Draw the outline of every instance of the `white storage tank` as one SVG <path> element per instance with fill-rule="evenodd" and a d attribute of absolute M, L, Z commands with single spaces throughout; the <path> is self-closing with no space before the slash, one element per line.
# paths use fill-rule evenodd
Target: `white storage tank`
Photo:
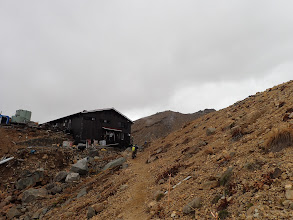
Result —
<path fill-rule="evenodd" d="M 24 110 L 20 109 L 21 110 L 17 110 L 15 116 L 12 116 L 11 122 L 16 123 L 26 123 L 30 121 L 31 119 L 31 111 Z"/>

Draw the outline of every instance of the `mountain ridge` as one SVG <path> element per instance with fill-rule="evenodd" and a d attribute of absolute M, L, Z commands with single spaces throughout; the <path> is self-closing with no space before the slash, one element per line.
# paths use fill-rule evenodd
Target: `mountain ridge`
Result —
<path fill-rule="evenodd" d="M 169 110 L 161 112 L 136 120 L 132 126 L 132 133 L 133 139 L 135 144 L 142 145 L 146 142 L 154 141 L 159 138 L 163 137 L 176 130 L 188 123 L 206 114 L 216 111 L 215 109 L 206 109 L 194 113 L 186 114 Z"/>

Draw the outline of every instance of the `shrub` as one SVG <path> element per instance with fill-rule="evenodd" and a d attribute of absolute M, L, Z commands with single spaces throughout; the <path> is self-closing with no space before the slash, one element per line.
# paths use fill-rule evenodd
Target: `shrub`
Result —
<path fill-rule="evenodd" d="M 218 213 L 220 219 L 227 219 L 225 218 L 229 217 L 230 214 L 229 213 L 225 208 L 224 210 L 220 210 Z"/>
<path fill-rule="evenodd" d="M 213 204 L 217 204 L 220 199 L 221 199 L 222 195 L 218 195 L 220 194 L 217 195 L 213 198 L 211 203 Z"/>
<path fill-rule="evenodd" d="M 287 147 L 292 146 L 293 142 L 293 130 L 287 126 L 279 128 L 272 130 L 269 134 L 266 141 L 265 146 L 267 150 L 275 152 L 281 151 L 283 149 Z"/>
<path fill-rule="evenodd" d="M 243 129 L 239 126 L 235 126 L 237 127 L 233 127 L 231 130 L 232 140 L 235 141 L 239 140 L 244 134 Z"/>

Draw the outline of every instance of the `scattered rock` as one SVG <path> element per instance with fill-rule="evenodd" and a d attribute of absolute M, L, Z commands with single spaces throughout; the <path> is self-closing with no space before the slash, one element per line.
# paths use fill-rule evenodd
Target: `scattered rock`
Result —
<path fill-rule="evenodd" d="M 99 156 L 99 151 L 95 148 L 89 148 L 88 155 L 88 156 L 93 158 L 97 156 Z"/>
<path fill-rule="evenodd" d="M 209 144 L 205 141 L 200 141 L 197 146 L 200 147 L 208 145 Z"/>
<path fill-rule="evenodd" d="M 171 218 L 175 218 L 176 216 L 176 211 L 173 211 L 171 215 Z"/>
<path fill-rule="evenodd" d="M 215 150 L 213 146 L 209 145 L 210 146 L 206 146 L 204 149 L 205 154 L 207 154 L 211 155 L 215 154 Z"/>
<path fill-rule="evenodd" d="M 43 208 L 42 210 L 42 214 L 45 215 L 49 210 L 49 208 Z"/>
<path fill-rule="evenodd" d="M 88 219 L 90 219 L 94 216 L 96 215 L 95 210 L 94 208 L 90 206 L 88 209 L 87 216 Z"/>
<path fill-rule="evenodd" d="M 206 131 L 206 135 L 209 136 L 215 134 L 216 130 L 216 128 L 210 127 L 211 128 L 207 128 Z"/>
<path fill-rule="evenodd" d="M 78 174 L 83 175 L 87 174 L 88 170 L 88 158 L 84 158 L 80 160 L 77 163 L 73 164 L 70 171 L 74 173 L 80 173 Z"/>
<path fill-rule="evenodd" d="M 163 150 L 164 149 L 160 148 L 156 150 L 156 154 L 158 154 L 162 152 Z"/>
<path fill-rule="evenodd" d="M 285 187 L 286 190 L 291 190 L 292 188 L 292 184 L 286 184 Z"/>
<path fill-rule="evenodd" d="M 287 200 L 293 200 L 293 190 L 286 190 L 285 196 Z"/>
<path fill-rule="evenodd" d="M 49 184 L 45 187 L 47 190 L 50 190 L 56 186 L 58 185 L 55 183 L 51 183 Z"/>
<path fill-rule="evenodd" d="M 13 197 L 11 196 L 7 196 L 4 200 L 5 205 L 10 203 L 12 201 Z"/>
<path fill-rule="evenodd" d="M 165 183 L 165 180 L 164 179 L 160 179 L 158 182 L 159 186 L 160 185 Z"/>
<path fill-rule="evenodd" d="M 218 186 L 219 184 L 219 182 L 214 180 L 215 181 L 208 181 L 203 183 L 202 186 L 203 189 L 212 189 Z"/>
<path fill-rule="evenodd" d="M 194 213 L 196 208 L 200 208 L 202 204 L 202 202 L 201 198 L 196 197 L 195 199 L 194 199 L 186 205 L 183 208 L 183 213 L 186 214 Z"/>
<path fill-rule="evenodd" d="M 72 219 L 74 214 L 73 212 L 65 212 L 63 215 L 64 218 L 67 219 Z"/>
<path fill-rule="evenodd" d="M 92 207 L 95 211 L 97 213 L 101 212 L 102 210 L 103 212 L 104 206 L 102 203 L 98 203 L 93 205 L 92 206 Z"/>
<path fill-rule="evenodd" d="M 286 180 L 288 176 L 286 173 L 282 173 L 281 175 L 281 179 L 284 180 Z"/>
<path fill-rule="evenodd" d="M 274 172 L 272 173 L 271 178 L 275 179 L 280 177 L 282 175 L 282 171 L 278 168 L 275 168 Z"/>
<path fill-rule="evenodd" d="M 42 181 L 44 177 L 44 172 L 43 170 L 39 170 L 32 173 L 29 173 L 28 176 L 17 181 L 16 185 L 16 189 L 21 190 L 22 190 L 30 186 L 34 186 L 37 183 Z"/>
<path fill-rule="evenodd" d="M 61 193 L 63 190 L 61 186 L 58 185 L 54 187 L 50 190 L 50 192 L 53 196 L 54 195 L 58 193 Z"/>
<path fill-rule="evenodd" d="M 274 158 L 274 154 L 275 153 L 271 152 L 267 155 L 271 158 Z"/>
<path fill-rule="evenodd" d="M 122 158 L 119 158 L 108 163 L 102 170 L 105 171 L 105 170 L 119 166 L 121 166 L 125 161 L 126 163 L 126 159 L 124 157 L 120 157 Z"/>
<path fill-rule="evenodd" d="M 149 210 L 150 209 L 157 205 L 157 202 L 155 201 L 151 201 L 148 205 Z"/>
<path fill-rule="evenodd" d="M 54 181 L 57 182 L 64 182 L 68 174 L 66 171 L 61 171 L 55 176 Z"/>
<path fill-rule="evenodd" d="M 156 201 L 160 201 L 164 196 L 165 195 L 164 192 L 159 190 L 160 191 L 156 191 L 154 194 L 154 198 Z"/>
<path fill-rule="evenodd" d="M 120 190 L 124 190 L 128 188 L 128 186 L 129 185 L 125 184 L 120 186 Z"/>
<path fill-rule="evenodd" d="M 79 198 L 87 194 L 87 188 L 82 188 L 84 189 L 81 189 L 77 196 L 77 198 Z"/>
<path fill-rule="evenodd" d="M 233 168 L 231 167 L 229 167 L 221 176 L 219 180 L 219 184 L 222 186 L 226 185 L 227 181 L 228 183 L 233 173 Z"/>
<path fill-rule="evenodd" d="M 69 173 L 66 178 L 65 181 L 65 182 L 69 183 L 70 182 L 75 182 L 80 180 L 80 177 L 79 173 Z"/>
<path fill-rule="evenodd" d="M 126 148 L 125 152 L 129 152 L 128 153 L 132 151 L 132 149 L 133 148 L 130 147 Z"/>
<path fill-rule="evenodd" d="M 286 200 L 282 202 L 283 206 L 286 208 L 288 208 L 293 209 L 293 201 L 291 200 Z"/>
<path fill-rule="evenodd" d="M 122 169 L 127 169 L 129 166 L 130 165 L 125 163 L 122 165 Z"/>
<path fill-rule="evenodd" d="M 259 208 L 256 206 L 251 206 L 250 209 L 249 207 L 246 213 L 246 214 L 248 218 L 253 218 L 251 219 L 255 218 L 258 218 L 259 214 Z"/>
<path fill-rule="evenodd" d="M 39 210 L 32 215 L 32 219 L 39 219 L 42 212 L 42 208 L 41 210 Z"/>
<path fill-rule="evenodd" d="M 26 215 L 23 220 L 31 220 L 31 217 L 28 215 Z"/>
<path fill-rule="evenodd" d="M 147 163 L 151 163 L 158 159 L 158 157 L 154 155 L 155 156 L 151 156 L 146 162 Z"/>
<path fill-rule="evenodd" d="M 17 218 L 21 216 L 22 214 L 16 207 L 12 207 L 12 209 L 11 207 L 7 213 L 7 215 L 6 215 L 8 219 L 12 219 L 16 217 Z"/>
<path fill-rule="evenodd" d="M 33 201 L 37 199 L 41 199 L 45 198 L 48 194 L 47 190 L 43 188 L 37 189 L 32 188 L 30 189 L 29 189 L 25 191 L 24 192 L 22 198 L 22 202 L 24 203 L 28 203 Z"/>

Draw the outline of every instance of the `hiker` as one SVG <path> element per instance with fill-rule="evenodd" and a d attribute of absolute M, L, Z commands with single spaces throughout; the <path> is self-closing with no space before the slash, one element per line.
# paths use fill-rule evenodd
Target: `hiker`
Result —
<path fill-rule="evenodd" d="M 138 147 L 137 145 L 133 145 L 132 148 L 132 158 L 133 160 L 136 156 Z"/>

